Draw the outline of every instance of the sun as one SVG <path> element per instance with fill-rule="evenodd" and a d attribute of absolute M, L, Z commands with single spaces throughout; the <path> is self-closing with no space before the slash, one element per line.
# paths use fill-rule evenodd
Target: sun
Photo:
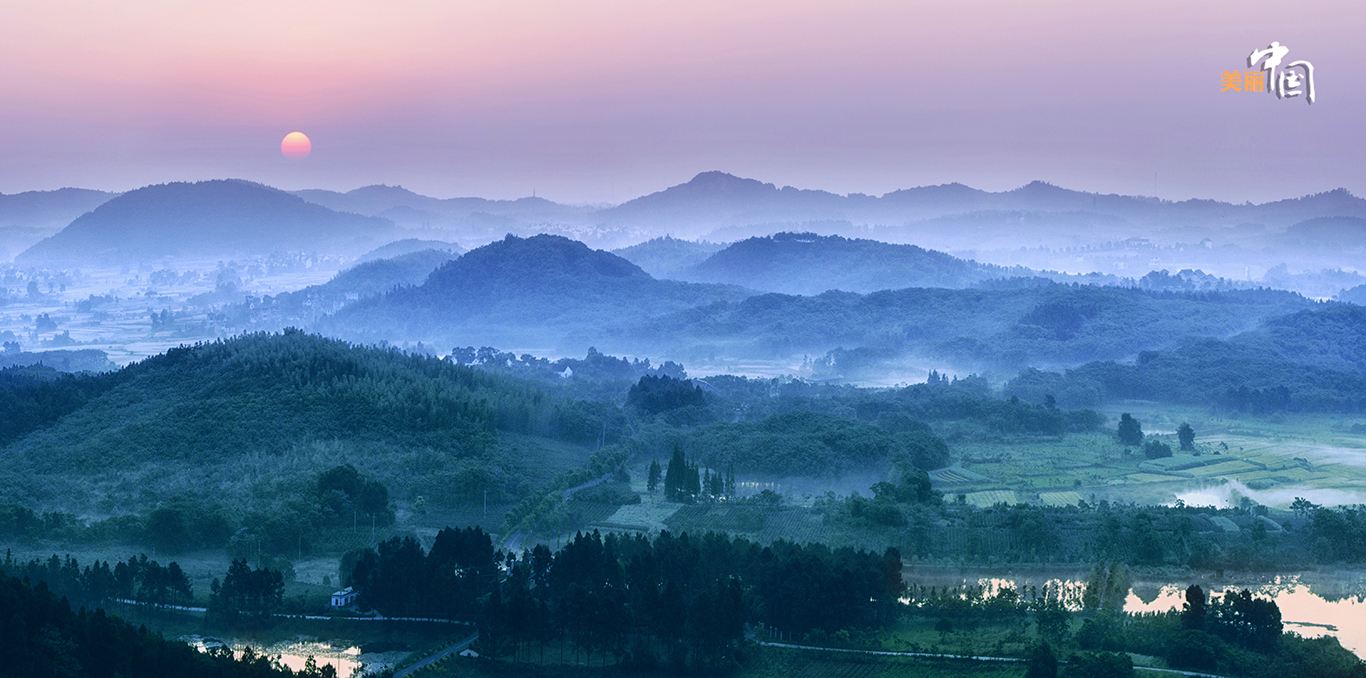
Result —
<path fill-rule="evenodd" d="M 308 136 L 302 132 L 298 131 L 292 131 L 283 138 L 280 145 L 280 150 L 282 155 L 287 158 L 294 159 L 302 159 L 308 157 L 312 150 L 312 143 Z"/>

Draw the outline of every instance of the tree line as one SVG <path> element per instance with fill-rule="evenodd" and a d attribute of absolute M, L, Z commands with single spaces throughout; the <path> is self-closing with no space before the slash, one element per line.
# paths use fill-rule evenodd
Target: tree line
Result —
<path fill-rule="evenodd" d="M 550 651 L 643 668 L 662 666 L 710 670 L 735 663 L 747 624 L 759 624 L 791 633 L 884 625 L 897 618 L 902 587 L 900 555 L 893 549 L 882 553 L 780 541 L 767 545 L 714 533 L 698 535 L 662 533 L 655 536 L 580 533 L 557 551 L 541 545 L 519 554 L 494 550 L 490 537 L 477 528 L 454 530 L 442 530 L 428 553 L 412 538 L 393 539 L 348 556 L 343 565 L 344 581 L 358 587 L 360 604 L 390 615 L 420 614 L 476 621 L 480 625 L 482 646 L 488 655 L 530 659 Z"/>

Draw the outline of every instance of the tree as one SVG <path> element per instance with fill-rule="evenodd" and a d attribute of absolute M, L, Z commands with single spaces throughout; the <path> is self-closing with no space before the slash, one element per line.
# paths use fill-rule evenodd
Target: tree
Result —
<path fill-rule="evenodd" d="M 682 451 L 681 447 L 675 445 L 674 449 L 665 473 L 664 480 L 665 496 L 668 501 L 684 501 L 687 490 L 688 481 L 686 477 L 689 472 L 688 465 Z"/>
<path fill-rule="evenodd" d="M 1189 423 L 1182 423 L 1177 430 L 1180 448 L 1183 451 L 1192 451 L 1194 447 L 1195 432 Z"/>
<path fill-rule="evenodd" d="M 1135 675 L 1132 660 L 1127 654 L 1114 652 L 1085 652 L 1071 656 L 1067 673 L 1070 678 L 1124 678 Z"/>
<path fill-rule="evenodd" d="M 1169 445 L 1153 438 L 1143 444 L 1143 451 L 1146 458 L 1153 459 L 1171 457 L 1173 453 Z"/>
<path fill-rule="evenodd" d="M 1140 423 L 1128 413 L 1123 413 L 1118 424 L 1117 434 L 1120 442 L 1127 446 L 1134 446 L 1141 445 L 1144 439 L 1144 435 Z"/>
<path fill-rule="evenodd" d="M 1200 585 L 1192 584 L 1185 591 L 1185 601 L 1181 615 L 1181 622 L 1185 628 L 1198 630 L 1204 628 L 1206 616 L 1206 597 Z"/>
<path fill-rule="evenodd" d="M 648 491 L 652 493 L 656 491 L 661 480 L 662 468 L 657 460 L 652 460 L 649 468 L 647 485 Z"/>
<path fill-rule="evenodd" d="M 180 510 L 168 507 L 161 507 L 151 512 L 147 519 L 146 529 L 148 538 L 151 544 L 161 551 L 175 553 L 184 549 L 190 544 L 191 538 L 183 514 Z"/>
<path fill-rule="evenodd" d="M 1216 651 L 1218 641 L 1203 631 L 1188 629 L 1176 636 L 1167 649 L 1166 658 L 1169 665 L 1179 669 L 1202 671 L 1212 671 L 1216 669 L 1218 661 Z"/>
<path fill-rule="evenodd" d="M 1302 497 L 1296 497 L 1288 507 L 1302 519 L 1319 507 L 1317 505 Z"/>
<path fill-rule="evenodd" d="M 645 375 L 629 389 L 627 397 L 627 406 L 646 414 L 656 414 L 684 407 L 701 407 L 706 403 L 702 390 L 691 382 L 667 376 Z"/>
<path fill-rule="evenodd" d="M 1046 600 L 1038 603 L 1035 612 L 1036 627 L 1040 636 L 1046 640 L 1061 641 L 1066 637 L 1069 625 L 1069 615 L 1060 602 L 1053 600 Z"/>
<path fill-rule="evenodd" d="M 269 619 L 282 603 L 284 587 L 283 576 L 280 571 L 266 568 L 253 569 L 242 559 L 233 560 L 221 583 L 216 577 L 212 582 L 209 603 L 210 613 L 228 620 L 236 620 L 243 617 L 261 621 Z"/>
<path fill-rule="evenodd" d="M 1047 642 L 1040 642 L 1032 647 L 1026 662 L 1026 669 L 1025 678 L 1056 678 L 1058 674 L 1058 662 L 1053 650 Z"/>
<path fill-rule="evenodd" d="M 1273 649 L 1280 640 L 1283 630 L 1280 610 L 1275 601 L 1253 597 L 1251 591 L 1245 590 L 1228 591 L 1209 608 L 1209 629 L 1216 634 L 1253 650 L 1266 651 Z"/>

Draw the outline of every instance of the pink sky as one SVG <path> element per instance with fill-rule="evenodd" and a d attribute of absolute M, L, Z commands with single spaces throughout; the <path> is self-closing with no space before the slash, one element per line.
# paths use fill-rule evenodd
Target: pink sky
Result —
<path fill-rule="evenodd" d="M 1341 186 L 1366 195 L 1366 138 L 1359 122 L 1366 118 L 1366 9 L 1347 1 L 1290 5 L 1241 2 L 785 2 L 399 1 L 85 2 L 10 0 L 0 13 L 0 192 L 73 185 L 120 189 L 166 180 L 237 176 L 291 188 L 396 183 L 437 195 L 544 196 L 567 201 L 615 201 L 685 180 L 699 170 L 720 169 L 781 184 L 875 193 L 912 185 L 960 181 L 993 190 L 1039 178 L 1082 189 L 1258 201 Z M 1274 39 L 1315 64 L 1319 101 L 1313 106 L 1262 95 L 1219 92 L 1219 76 Z M 279 157 L 280 138 L 296 128 L 312 136 L 314 155 L 300 163 Z"/>

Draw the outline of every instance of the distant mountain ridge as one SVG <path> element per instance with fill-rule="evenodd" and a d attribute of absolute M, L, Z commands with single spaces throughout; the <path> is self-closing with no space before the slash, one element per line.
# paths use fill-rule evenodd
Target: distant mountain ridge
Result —
<path fill-rule="evenodd" d="M 1043 181 L 1034 181 L 1012 190 L 991 192 L 956 183 L 903 189 L 876 196 L 857 193 L 842 195 L 825 191 L 784 187 L 710 170 L 699 174 L 688 182 L 628 201 L 599 213 L 606 222 L 649 221 L 668 228 L 693 227 L 701 221 L 715 224 L 791 220 L 803 221 L 833 219 L 894 224 L 978 211 L 1087 212 L 1145 222 L 1157 219 L 1194 221 L 1259 219 L 1280 226 L 1320 216 L 1366 216 L 1366 201 L 1342 189 L 1260 204 L 1235 204 L 1209 200 L 1172 201 L 1143 196 L 1093 193 L 1063 188 Z"/>
<path fill-rule="evenodd" d="M 599 332 L 605 327 L 725 300 L 737 300 L 751 293 L 738 288 L 655 279 L 639 267 L 618 256 L 560 236 L 542 235 L 526 238 L 511 236 L 468 252 L 434 271 L 423 284 L 359 302 L 318 323 L 321 329 L 344 336 L 372 339 L 399 333 L 432 339 L 458 338 L 477 330 L 481 341 L 509 345 L 513 342 L 542 341 L 554 345 L 579 331 Z"/>
<path fill-rule="evenodd" d="M 77 188 L 63 188 L 49 191 L 30 191 L 13 194 L 0 193 L 0 227 L 16 227 L 42 229 L 56 229 L 67 225 L 70 221 L 102 204 L 118 194 L 108 192 Z"/>
<path fill-rule="evenodd" d="M 145 187 L 120 195 L 72 221 L 70 225 L 18 255 L 20 263 L 146 261 L 171 256 L 220 256 L 262 254 L 286 250 L 337 252 L 361 252 L 392 236 L 393 225 L 386 220 L 334 211 L 271 187 L 240 180 L 218 180 L 190 183 L 171 183 Z"/>
<path fill-rule="evenodd" d="M 768 236 L 751 238 L 732 244 L 685 271 L 682 279 L 738 285 L 766 291 L 810 295 L 835 290 L 865 293 L 882 290 L 921 287 L 964 288 L 992 278 L 1031 275 L 1032 271 L 987 265 L 910 245 L 890 244 L 872 240 L 784 232 Z"/>

